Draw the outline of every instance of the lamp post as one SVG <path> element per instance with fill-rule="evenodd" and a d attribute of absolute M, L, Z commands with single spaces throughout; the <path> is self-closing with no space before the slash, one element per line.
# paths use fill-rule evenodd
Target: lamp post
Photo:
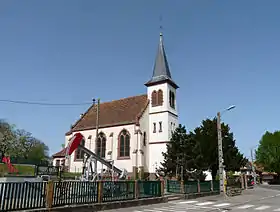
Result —
<path fill-rule="evenodd" d="M 99 127 L 99 112 L 100 100 L 98 97 L 97 101 L 97 105 L 95 99 L 93 100 L 96 105 L 96 109 L 97 107 L 96 112 L 96 131 L 95 144 L 94 153 L 97 154 L 97 146 L 99 131 L 98 133 Z M 94 171 L 97 175 L 97 160 L 95 160 L 94 163 Z"/>
<path fill-rule="evenodd" d="M 253 150 L 259 145 L 256 145 L 250 149 L 251 155 L 252 168 L 254 181 L 254 185 L 256 185 L 256 170 L 254 164 Z"/>
<path fill-rule="evenodd" d="M 220 190 L 221 191 L 223 191 L 225 195 L 225 188 L 224 183 L 225 179 L 224 172 L 224 168 L 223 161 L 224 163 L 223 154 L 223 150 L 222 137 L 221 120 L 221 112 L 218 112 L 217 115 L 217 125 L 218 143 L 218 154 L 219 172 Z M 235 105 L 233 105 L 222 111 L 222 113 L 229 111 L 235 108 Z"/>

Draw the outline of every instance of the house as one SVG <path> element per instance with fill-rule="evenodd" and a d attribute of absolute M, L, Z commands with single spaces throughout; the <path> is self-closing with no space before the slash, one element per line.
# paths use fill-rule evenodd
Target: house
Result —
<path fill-rule="evenodd" d="M 172 131 L 178 126 L 178 117 L 176 97 L 176 91 L 179 87 L 172 78 L 165 51 L 162 34 L 161 33 L 152 77 L 145 85 L 147 88 L 147 93 L 142 95 L 138 95 L 108 102 L 100 103 L 99 110 L 98 138 L 96 140 L 96 131 L 97 105 L 93 104 L 80 118 L 65 135 L 65 146 L 67 147 L 69 139 L 77 132 L 82 133 L 85 139 L 82 143 L 84 146 L 94 152 L 101 157 L 113 161 L 116 167 L 125 169 L 130 173 L 134 173 L 138 171 L 152 174 L 155 173 L 160 164 L 163 160 L 162 152 L 166 151 L 166 145 L 170 140 Z M 75 154 L 71 155 L 67 164 L 71 172 L 82 172 L 83 152 L 77 149 Z M 65 150 L 63 150 L 53 155 L 55 165 L 61 163 L 65 155 Z M 103 169 L 102 164 L 98 163 L 98 170 Z"/>

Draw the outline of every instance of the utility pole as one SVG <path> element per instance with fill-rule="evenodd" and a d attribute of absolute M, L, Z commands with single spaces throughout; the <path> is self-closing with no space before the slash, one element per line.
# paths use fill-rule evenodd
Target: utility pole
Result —
<path fill-rule="evenodd" d="M 251 154 L 252 168 L 254 180 L 254 185 L 256 185 L 256 172 L 254 164 L 253 152 L 253 148 L 251 148 Z"/>
<path fill-rule="evenodd" d="M 223 191 L 225 196 L 224 179 L 224 174 L 223 157 L 223 147 L 222 140 L 221 123 L 221 115 L 219 111 L 217 114 L 217 124 L 218 142 L 218 156 L 219 168 L 219 172 L 220 190 L 222 193 Z"/>
<path fill-rule="evenodd" d="M 99 132 L 98 134 L 99 124 L 99 112 L 100 100 L 98 97 L 96 108 L 97 106 L 96 113 L 96 130 L 95 145 L 95 154 L 97 154 L 97 146 L 98 138 Z M 97 160 L 95 160 L 94 165 L 94 171 L 97 175 Z"/>

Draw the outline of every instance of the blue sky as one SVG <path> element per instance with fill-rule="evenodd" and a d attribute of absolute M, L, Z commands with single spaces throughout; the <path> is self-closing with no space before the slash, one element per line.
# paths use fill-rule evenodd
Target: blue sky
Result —
<path fill-rule="evenodd" d="M 190 130 L 199 125 L 203 119 L 215 117 L 216 112 L 233 104 L 237 105 L 235 109 L 223 115 L 222 120 L 229 124 L 237 140 L 237 144 L 243 153 L 248 156 L 250 148 L 257 144 L 265 130 L 273 131 L 279 129 L 279 106 L 280 100 L 276 97 L 280 89 L 280 59 L 280 41 L 279 14 L 280 1 L 242 0 L 229 1 L 219 0 L 206 1 L 200 0 L 152 0 L 132 1 L 126 0 L 74 1 L 70 0 L 26 1 L 2 0 L 0 4 L 0 63 L 1 79 L 0 88 L 1 92 L 0 99 L 6 99 L 60 103 L 72 103 L 91 102 L 91 98 L 100 97 L 102 102 L 145 93 L 146 91 L 145 82 L 151 78 L 159 36 L 160 15 L 162 15 L 162 20 L 165 45 L 173 79 L 180 86 L 177 96 L 180 120 Z M 70 126 L 88 106 L 58 107 L 38 106 L 0 103 L 0 116 L 20 128 L 24 128 L 43 141 L 50 147 L 50 154 L 59 151 L 64 140 L 64 134 Z"/>

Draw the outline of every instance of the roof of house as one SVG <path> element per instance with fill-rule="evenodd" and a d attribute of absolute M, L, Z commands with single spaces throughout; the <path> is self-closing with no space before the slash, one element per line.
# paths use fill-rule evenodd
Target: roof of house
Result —
<path fill-rule="evenodd" d="M 66 153 L 66 149 L 68 148 L 63 148 L 62 150 L 58 152 L 51 156 L 54 158 L 56 158 L 65 157 Z"/>
<path fill-rule="evenodd" d="M 99 128 L 131 124 L 137 124 L 140 118 L 147 107 L 149 102 L 147 95 L 138 95 L 140 96 L 135 96 L 121 99 L 108 102 L 101 103 L 99 107 Z M 96 127 L 97 109 L 97 105 L 93 104 L 79 120 L 75 123 L 70 131 L 65 134 L 68 135 L 74 132 L 86 130 L 95 129 Z"/>

